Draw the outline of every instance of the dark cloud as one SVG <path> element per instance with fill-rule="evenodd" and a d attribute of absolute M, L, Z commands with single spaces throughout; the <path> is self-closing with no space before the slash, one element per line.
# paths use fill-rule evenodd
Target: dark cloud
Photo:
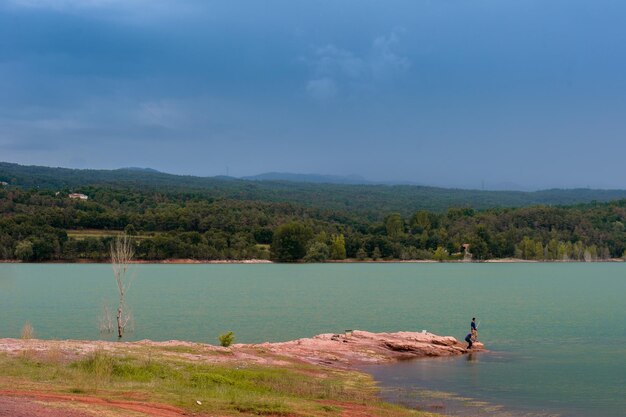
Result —
<path fill-rule="evenodd" d="M 147 166 L 176 172 L 206 175 L 222 174 L 228 164 L 231 174 L 244 175 L 267 171 L 287 171 L 361 175 L 380 180 L 398 179 L 443 185 L 479 186 L 482 180 L 495 178 L 528 186 L 597 186 L 626 187 L 621 175 L 619 155 L 626 151 L 624 113 L 626 102 L 625 5 L 620 2 L 571 0 L 508 2 L 495 0 L 414 2 L 334 1 L 306 2 L 275 0 L 268 2 L 231 1 L 107 0 L 7 0 L 0 4 L 0 159 L 26 163 L 96 167 Z"/>

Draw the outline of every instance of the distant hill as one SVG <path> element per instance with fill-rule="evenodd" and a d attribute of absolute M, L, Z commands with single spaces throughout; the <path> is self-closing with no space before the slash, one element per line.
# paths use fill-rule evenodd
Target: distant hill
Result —
<path fill-rule="evenodd" d="M 365 213 L 371 217 L 381 217 L 393 211 L 408 215 L 418 210 L 443 211 L 451 207 L 470 207 L 478 209 L 540 205 L 573 205 L 595 201 L 602 202 L 626 198 L 626 190 L 562 189 L 554 189 L 531 192 L 513 191 L 491 191 L 455 189 L 410 185 L 355 184 L 303 181 L 238 179 L 230 177 L 201 177 L 168 174 L 149 169 L 131 169 L 101 170 L 54 168 L 37 166 L 25 166 L 12 163 L 0 162 L 0 181 L 6 181 L 12 186 L 55 190 L 64 189 L 77 190 L 92 185 L 102 185 L 119 188 L 131 187 L 158 193 L 181 193 L 194 194 L 203 198 L 260 201 L 298 204 L 325 210 L 349 211 Z"/>
<path fill-rule="evenodd" d="M 134 171 L 145 172 L 159 173 L 160 171 L 151 168 L 143 167 L 126 167 L 124 168 L 120 168 L 120 170 Z"/>
<path fill-rule="evenodd" d="M 354 185 L 371 184 L 375 182 L 369 181 L 362 177 L 357 175 L 341 176 L 332 175 L 310 174 L 284 173 L 278 172 L 269 172 L 251 176 L 240 177 L 244 180 L 261 181 L 285 181 L 307 183 L 332 184 L 352 184 Z"/>

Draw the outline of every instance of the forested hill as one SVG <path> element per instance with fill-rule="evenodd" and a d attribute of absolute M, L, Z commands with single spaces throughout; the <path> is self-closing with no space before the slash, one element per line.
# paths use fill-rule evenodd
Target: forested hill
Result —
<path fill-rule="evenodd" d="M 347 211 L 366 214 L 371 218 L 381 218 L 391 212 L 397 212 L 407 216 L 418 210 L 442 212 L 451 207 L 471 207 L 475 209 L 483 209 L 499 207 L 518 207 L 538 205 L 570 205 L 594 201 L 603 202 L 626 198 L 626 190 L 558 189 L 531 192 L 509 191 L 489 191 L 454 189 L 407 185 L 368 185 L 304 183 L 287 181 L 253 181 L 223 177 L 202 177 L 174 175 L 146 169 L 86 170 L 29 166 L 0 162 L 0 180 L 23 189 L 73 190 L 79 192 L 81 187 L 94 186 L 103 186 L 140 189 L 144 191 L 191 193 L 207 198 L 268 202 L 288 202 L 321 209 Z"/>

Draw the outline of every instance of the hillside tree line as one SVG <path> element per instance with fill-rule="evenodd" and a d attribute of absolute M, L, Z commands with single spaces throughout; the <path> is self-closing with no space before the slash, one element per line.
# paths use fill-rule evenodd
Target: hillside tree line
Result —
<path fill-rule="evenodd" d="M 130 187 L 96 185 L 57 191 L 0 187 L 0 259 L 33 262 L 49 261 L 108 260 L 110 241 L 122 231 L 133 237 L 136 258 L 142 260 L 160 260 L 176 258 L 207 260 L 271 259 L 282 262 L 318 262 L 348 259 L 446 260 L 467 257 L 463 246 L 468 244 L 472 259 L 515 258 L 538 260 L 599 260 L 623 256 L 626 246 L 626 200 L 558 207 L 546 206 L 477 210 L 467 207 L 457 207 L 438 212 L 419 210 L 408 216 L 396 212 L 369 214 L 347 210 L 326 209 L 297 203 L 215 198 L 193 192 L 141 190 Z M 89 195 L 89 200 L 74 200 L 67 197 L 71 190 Z"/>

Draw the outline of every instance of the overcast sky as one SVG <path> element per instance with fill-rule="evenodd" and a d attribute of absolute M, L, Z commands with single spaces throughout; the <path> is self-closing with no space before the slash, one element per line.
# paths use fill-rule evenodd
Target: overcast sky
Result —
<path fill-rule="evenodd" d="M 0 0 L 0 161 L 83 168 L 151 167 L 167 172 L 198 175 L 247 175 L 270 171 L 333 174 L 357 174 L 373 180 L 401 180 L 436 185 L 490 188 L 508 182 L 531 188 L 584 186 L 626 189 L 626 2 L 619 0 L 417 0 L 396 1 L 340 0 L 220 0 Z"/>

